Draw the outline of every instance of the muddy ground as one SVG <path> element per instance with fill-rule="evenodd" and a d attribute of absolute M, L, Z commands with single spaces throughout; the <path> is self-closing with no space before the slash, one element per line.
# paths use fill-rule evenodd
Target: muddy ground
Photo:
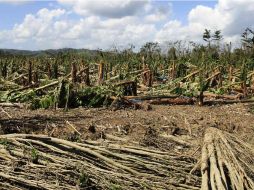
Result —
<path fill-rule="evenodd" d="M 254 104 L 232 104 L 234 105 L 212 106 L 168 106 L 164 105 L 154 106 L 149 111 L 128 109 L 112 110 L 105 108 L 79 108 L 66 111 L 60 109 L 56 110 L 32 110 L 17 108 L 4 108 L 5 113 L 0 111 L 0 134 L 17 133 L 26 133 L 43 134 L 55 137 L 66 139 L 73 141 L 84 140 L 101 140 L 102 143 L 105 139 L 114 140 L 118 140 L 127 144 L 133 144 L 137 143 L 143 146 L 149 146 L 158 149 L 164 150 L 185 151 L 186 155 L 199 156 L 199 154 L 204 132 L 207 127 L 216 127 L 237 135 L 244 141 L 254 145 Z M 192 144 L 192 148 L 184 149 L 183 146 L 178 146 L 179 143 L 172 145 L 172 141 L 167 141 L 168 137 L 171 139 L 175 137 L 184 143 L 179 145 Z"/>

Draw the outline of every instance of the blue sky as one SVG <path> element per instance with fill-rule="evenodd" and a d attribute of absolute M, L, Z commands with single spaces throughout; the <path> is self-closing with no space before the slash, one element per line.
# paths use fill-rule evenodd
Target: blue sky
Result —
<path fill-rule="evenodd" d="M 27 14 L 34 14 L 39 10 L 43 8 L 47 8 L 51 9 L 53 4 L 55 4 L 57 7 L 57 2 L 55 1 L 28 1 L 19 3 L 11 2 L 1 2 L 0 0 L 0 29 L 11 29 L 14 25 L 15 24 L 21 23 L 26 15 Z"/>
<path fill-rule="evenodd" d="M 235 43 L 239 43 L 239 37 L 244 28 L 254 26 L 251 20 L 254 10 L 254 0 L 229 0 L 207 1 L 194 1 L 188 0 L 184 1 L 176 0 L 172 1 L 132 0 L 70 0 L 42 1 L 4 0 L 0 0 L 0 48 L 37 49 L 60 48 L 68 47 L 77 48 L 101 48 L 105 49 L 115 46 L 128 46 L 128 44 L 133 44 L 139 46 L 148 41 L 157 41 L 161 43 L 178 40 L 202 42 L 202 33 L 206 27 L 212 30 L 222 30 L 225 43 L 231 41 Z"/>
<path fill-rule="evenodd" d="M 57 1 L 27 1 L 23 3 L 18 3 L 12 2 L 14 3 L 2 2 L 2 4 L 0 0 L 0 29 L 11 29 L 14 25 L 15 24 L 21 23 L 24 18 L 27 14 L 34 14 L 39 10 L 43 8 L 47 8 L 49 9 L 56 8 L 60 8 L 64 6 L 60 5 Z M 216 4 L 217 0 L 205 1 L 192 1 L 188 0 L 182 1 L 168 1 L 162 0 L 164 1 L 154 1 L 153 4 L 155 6 L 167 6 L 168 2 L 172 4 L 173 13 L 171 14 L 172 18 L 181 20 L 183 23 L 187 23 L 187 16 L 190 10 L 196 6 L 198 5 L 202 5 L 212 7 Z M 81 16 L 77 14 L 73 15 L 77 19 Z"/>
<path fill-rule="evenodd" d="M 199 5 L 207 6 L 210 7 L 214 7 L 216 5 L 217 1 L 215 0 L 213 1 L 175 1 L 171 2 L 173 7 L 173 15 L 172 15 L 174 19 L 182 20 L 183 24 L 187 24 L 187 18 L 189 11 Z M 163 3 L 165 3 L 164 1 Z"/>

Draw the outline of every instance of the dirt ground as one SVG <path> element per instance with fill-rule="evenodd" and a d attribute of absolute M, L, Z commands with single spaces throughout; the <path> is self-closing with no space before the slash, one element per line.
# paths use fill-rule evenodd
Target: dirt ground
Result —
<path fill-rule="evenodd" d="M 145 146 L 149 146 L 163 150 L 165 149 L 169 150 L 182 151 L 183 147 L 167 143 L 167 137 L 174 140 L 174 136 L 183 141 L 182 145 L 190 143 L 197 145 L 191 149 L 186 149 L 187 153 L 194 156 L 196 148 L 200 147 L 206 127 L 216 127 L 238 135 L 244 141 L 254 145 L 254 104 L 232 104 L 234 105 L 212 106 L 206 106 L 202 107 L 196 106 L 153 106 L 150 111 L 128 109 L 112 110 L 105 108 L 82 108 L 72 109 L 68 111 L 60 110 L 31 110 L 16 108 L 4 108 L 4 111 L 8 113 L 0 112 L 0 134 L 17 133 L 26 133 L 43 134 L 55 137 L 62 138 L 74 141 L 81 140 L 102 140 L 109 139 L 118 140 L 127 144 L 133 144 L 138 143 Z"/>

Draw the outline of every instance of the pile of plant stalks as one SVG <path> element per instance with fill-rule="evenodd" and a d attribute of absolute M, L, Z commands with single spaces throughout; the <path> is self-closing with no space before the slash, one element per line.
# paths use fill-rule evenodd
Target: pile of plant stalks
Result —
<path fill-rule="evenodd" d="M 0 136 L 0 181 L 2 189 L 75 189 L 166 189 L 203 189 L 201 190 L 232 189 L 238 190 L 247 189 L 254 189 L 254 164 L 252 159 L 254 155 L 253 148 L 249 145 L 242 141 L 236 136 L 216 128 L 208 128 L 205 132 L 203 143 L 203 147 L 200 153 L 202 157 L 199 161 L 183 153 L 166 150 L 162 151 L 151 147 L 151 143 L 148 148 L 135 143 L 130 145 L 121 142 L 121 139 L 114 140 L 113 136 L 108 139 L 93 141 L 85 141 L 80 139 L 76 142 L 41 135 L 25 134 L 9 134 Z M 180 142 L 176 137 L 167 140 L 173 143 Z M 147 134 L 143 139 L 147 142 Z"/>
<path fill-rule="evenodd" d="M 174 154 L 169 152 L 160 151 L 139 146 L 127 146 L 116 144 L 111 141 L 100 143 L 97 141 L 85 141 L 75 142 L 39 135 L 18 134 L 0 135 L 1 142 L 0 161 L 0 181 L 2 189 L 76 189 L 159 189 L 200 189 L 201 185 L 201 179 L 200 174 L 189 174 L 197 161 L 193 158 L 187 156 Z"/>
<path fill-rule="evenodd" d="M 202 150 L 201 168 L 202 176 L 202 189 L 205 190 L 211 189 L 213 190 L 220 189 L 218 190 L 235 189 L 254 189 L 254 160 L 253 162 L 254 154 L 253 148 L 251 145 L 247 144 L 235 136 L 231 134 L 220 130 L 215 128 L 207 128 L 204 138 L 204 142 Z"/>

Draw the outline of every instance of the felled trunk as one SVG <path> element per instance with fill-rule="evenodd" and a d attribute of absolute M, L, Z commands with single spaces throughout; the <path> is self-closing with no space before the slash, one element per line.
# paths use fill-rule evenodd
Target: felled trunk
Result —
<path fill-rule="evenodd" d="M 137 96 L 137 82 L 135 81 L 126 81 L 118 83 L 114 86 L 121 86 L 123 91 L 123 95 L 126 96 Z"/>
<path fill-rule="evenodd" d="M 250 146 L 231 134 L 224 132 L 216 128 L 208 128 L 205 133 L 202 151 L 201 167 L 202 179 L 202 183 L 201 190 L 226 190 L 231 189 L 235 190 L 254 189 L 254 184 L 253 180 L 254 172 L 253 160 L 254 154 L 253 150 Z"/>
<path fill-rule="evenodd" d="M 179 97 L 177 98 L 165 98 L 152 100 L 148 100 L 147 103 L 158 105 L 164 104 L 171 105 L 190 105 L 194 103 L 193 99 L 189 98 L 183 98 Z"/>

